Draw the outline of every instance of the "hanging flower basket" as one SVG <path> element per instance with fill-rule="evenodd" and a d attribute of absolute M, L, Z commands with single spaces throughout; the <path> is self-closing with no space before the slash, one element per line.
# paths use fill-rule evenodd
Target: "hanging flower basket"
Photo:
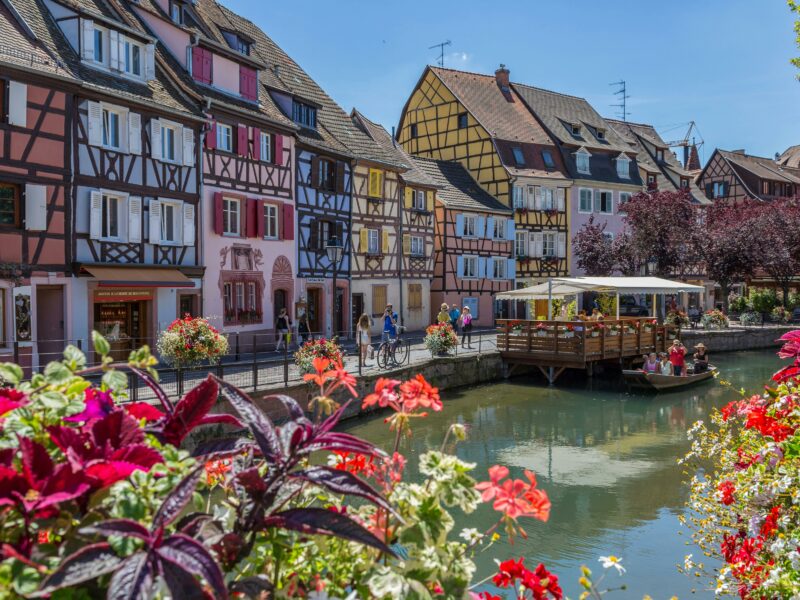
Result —
<path fill-rule="evenodd" d="M 179 368 L 196 366 L 206 362 L 210 364 L 216 364 L 228 352 L 228 340 L 204 318 L 186 315 L 183 319 L 176 319 L 163 331 L 159 335 L 156 345 L 159 355 L 166 363 Z"/>
<path fill-rule="evenodd" d="M 295 363 L 302 374 L 311 373 L 315 371 L 313 364 L 314 358 L 324 358 L 330 361 L 327 370 L 333 370 L 337 365 L 342 363 L 343 355 L 341 347 L 333 340 L 323 338 L 316 340 L 310 340 L 303 344 L 300 348 L 294 355 Z"/>
<path fill-rule="evenodd" d="M 426 348 L 431 352 L 432 356 L 440 355 L 438 356 L 447 355 L 458 343 L 458 339 L 452 327 L 448 322 L 443 324 L 437 324 L 429 326 L 426 330 L 426 335 L 423 341 Z"/>

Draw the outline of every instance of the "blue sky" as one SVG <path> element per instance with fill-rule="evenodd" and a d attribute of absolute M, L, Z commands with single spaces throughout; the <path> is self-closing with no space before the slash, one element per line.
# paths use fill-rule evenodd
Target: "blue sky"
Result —
<path fill-rule="evenodd" d="M 800 141 L 800 84 L 789 58 L 800 54 L 794 45 L 793 18 L 783 0 L 542 0 L 491 2 L 475 0 L 405 0 L 398 2 L 340 0 L 293 2 L 221 0 L 233 9 L 256 22 L 348 112 L 354 105 L 390 130 L 426 64 L 435 62 L 439 53 L 427 47 L 449 38 L 453 44 L 446 49 L 445 66 L 491 74 L 501 61 L 510 67 L 512 80 L 587 98 L 603 116 L 615 116 L 612 81 L 627 80 L 631 121 L 654 124 L 666 139 L 682 139 L 689 121 L 695 120 L 706 143 L 700 155 L 704 163 L 715 146 L 727 149 L 745 148 L 750 153 L 770 156 Z"/>

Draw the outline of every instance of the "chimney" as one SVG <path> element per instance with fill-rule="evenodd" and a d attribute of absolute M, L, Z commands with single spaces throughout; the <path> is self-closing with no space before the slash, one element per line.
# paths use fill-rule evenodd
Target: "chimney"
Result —
<path fill-rule="evenodd" d="M 691 171 L 700 170 L 701 166 L 698 151 L 696 145 L 693 143 L 690 148 L 689 152 L 689 156 L 684 167 L 687 171 Z"/>
<path fill-rule="evenodd" d="M 499 68 L 495 72 L 496 83 L 500 88 L 504 92 L 508 90 L 509 86 L 509 78 L 510 72 L 505 65 L 501 63 Z"/>

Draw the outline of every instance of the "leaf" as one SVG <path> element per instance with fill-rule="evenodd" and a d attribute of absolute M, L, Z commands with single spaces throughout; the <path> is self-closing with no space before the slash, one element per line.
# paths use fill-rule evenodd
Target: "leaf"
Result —
<path fill-rule="evenodd" d="M 345 433 L 331 432 L 323 435 L 314 437 L 313 441 L 303 448 L 303 452 L 307 454 L 312 452 L 324 450 L 331 451 L 339 450 L 349 452 L 354 452 L 374 456 L 385 456 L 384 452 L 370 443 L 355 436 Z"/>
<path fill-rule="evenodd" d="M 171 593 L 172 598 L 184 600 L 205 600 L 206 598 L 202 587 L 192 573 L 181 564 L 164 556 L 158 550 L 159 557 L 159 567 L 164 580 Z"/>
<path fill-rule="evenodd" d="M 327 488 L 334 493 L 362 497 L 394 513 L 392 506 L 371 486 L 348 471 L 338 470 L 325 466 L 313 466 L 302 470 L 291 473 L 292 477 L 302 479 Z"/>
<path fill-rule="evenodd" d="M 166 526 L 176 518 L 189 502 L 191 499 L 204 467 L 202 464 L 194 468 L 170 493 L 165 499 L 159 508 L 153 520 L 153 529 Z"/>
<path fill-rule="evenodd" d="M 280 394 L 266 396 L 263 401 L 278 400 L 283 404 L 292 420 L 297 421 L 304 420 L 308 421 L 302 408 L 295 399 L 289 396 Z"/>
<path fill-rule="evenodd" d="M 306 534 L 315 534 L 332 536 L 360 543 L 377 549 L 384 553 L 394 556 L 394 552 L 373 534 L 346 515 L 320 508 L 297 508 L 276 513 L 264 519 L 263 528 L 275 527 L 287 529 Z"/>
<path fill-rule="evenodd" d="M 242 428 L 245 427 L 243 423 L 233 415 L 222 413 L 218 414 L 209 414 L 203 417 L 199 425 L 226 424 Z"/>
<path fill-rule="evenodd" d="M 116 370 L 108 370 L 102 377 L 102 383 L 108 388 L 116 392 L 125 390 L 128 386 L 128 377 L 124 372 Z"/>
<path fill-rule="evenodd" d="M 157 398 L 166 412 L 170 413 L 174 410 L 172 402 L 153 376 L 143 370 L 129 366 L 130 371 L 137 375 L 147 385 Z"/>
<path fill-rule="evenodd" d="M 143 525 L 131 519 L 110 519 L 80 529 L 80 533 L 87 535 L 96 534 L 106 536 L 116 535 L 136 538 L 147 541 L 151 538 L 150 531 Z"/>
<path fill-rule="evenodd" d="M 46 408 L 53 410 L 60 410 L 65 408 L 69 403 L 68 399 L 60 392 L 52 391 L 42 392 L 38 397 L 38 401 Z"/>
<path fill-rule="evenodd" d="M 106 339 L 98 332 L 93 330 L 92 333 L 92 339 L 93 345 L 95 352 L 101 356 L 105 356 L 109 354 L 110 350 L 110 345 Z"/>
<path fill-rule="evenodd" d="M 216 561 L 205 547 L 197 541 L 183 534 L 178 533 L 171 536 L 158 548 L 157 552 L 181 565 L 187 570 L 205 580 L 215 592 L 215 598 L 227 598 L 227 591 L 222 573 Z"/>
<path fill-rule="evenodd" d="M 64 350 L 63 355 L 64 359 L 69 362 L 71 367 L 78 369 L 83 368 L 86 364 L 86 358 L 84 354 L 80 349 L 70 343 Z"/>
<path fill-rule="evenodd" d="M 267 488 L 266 483 L 260 474 L 258 467 L 251 467 L 236 474 L 235 478 L 244 489 L 252 495 L 263 494 Z"/>
<path fill-rule="evenodd" d="M 14 385 L 18 385 L 24 377 L 24 373 L 21 367 L 11 362 L 0 363 L 0 376 L 7 384 Z"/>
<path fill-rule="evenodd" d="M 139 552 L 128 557 L 120 568 L 114 574 L 110 581 L 106 599 L 111 600 L 137 600 L 151 597 L 150 592 L 154 582 L 154 575 L 149 553 Z"/>
<path fill-rule="evenodd" d="M 233 454 L 237 454 L 254 445 L 250 439 L 241 437 L 235 438 L 223 438 L 211 440 L 198 444 L 193 450 L 191 454 L 193 457 L 218 458 Z"/>
<path fill-rule="evenodd" d="M 88 581 L 113 571 L 124 561 L 111 548 L 108 543 L 100 543 L 87 546 L 74 553 L 62 561 L 58 569 L 46 578 L 36 596 L 45 596 L 57 589 L 71 586 Z"/>
<path fill-rule="evenodd" d="M 215 380 L 209 375 L 206 379 L 187 393 L 176 405 L 173 412 L 167 415 L 162 431 L 162 437 L 165 442 L 178 447 L 186 435 L 199 425 L 217 401 L 219 388 Z"/>
<path fill-rule="evenodd" d="M 274 590 L 274 586 L 265 576 L 250 576 L 238 580 L 232 583 L 231 587 L 231 591 L 245 594 L 251 598 L 258 600 L 262 597 L 262 594 L 267 593 L 269 598 Z"/>
<path fill-rule="evenodd" d="M 72 377 L 72 373 L 67 366 L 60 362 L 49 362 L 45 368 L 44 375 L 48 383 L 55 385 L 62 384 L 66 382 Z"/>
<path fill-rule="evenodd" d="M 221 379 L 214 377 L 220 386 L 222 393 L 242 418 L 252 433 L 267 462 L 276 462 L 282 458 L 280 443 L 275 426 L 262 410 L 257 407 L 247 395 L 237 388 Z"/>

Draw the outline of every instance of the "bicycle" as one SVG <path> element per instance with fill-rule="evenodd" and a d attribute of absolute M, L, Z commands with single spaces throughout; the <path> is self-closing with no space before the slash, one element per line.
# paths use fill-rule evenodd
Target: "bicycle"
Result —
<path fill-rule="evenodd" d="M 408 358 L 409 352 L 408 345 L 402 343 L 402 339 L 398 332 L 397 336 L 381 343 L 377 351 L 376 356 L 378 366 L 382 369 L 399 366 L 405 363 Z"/>

